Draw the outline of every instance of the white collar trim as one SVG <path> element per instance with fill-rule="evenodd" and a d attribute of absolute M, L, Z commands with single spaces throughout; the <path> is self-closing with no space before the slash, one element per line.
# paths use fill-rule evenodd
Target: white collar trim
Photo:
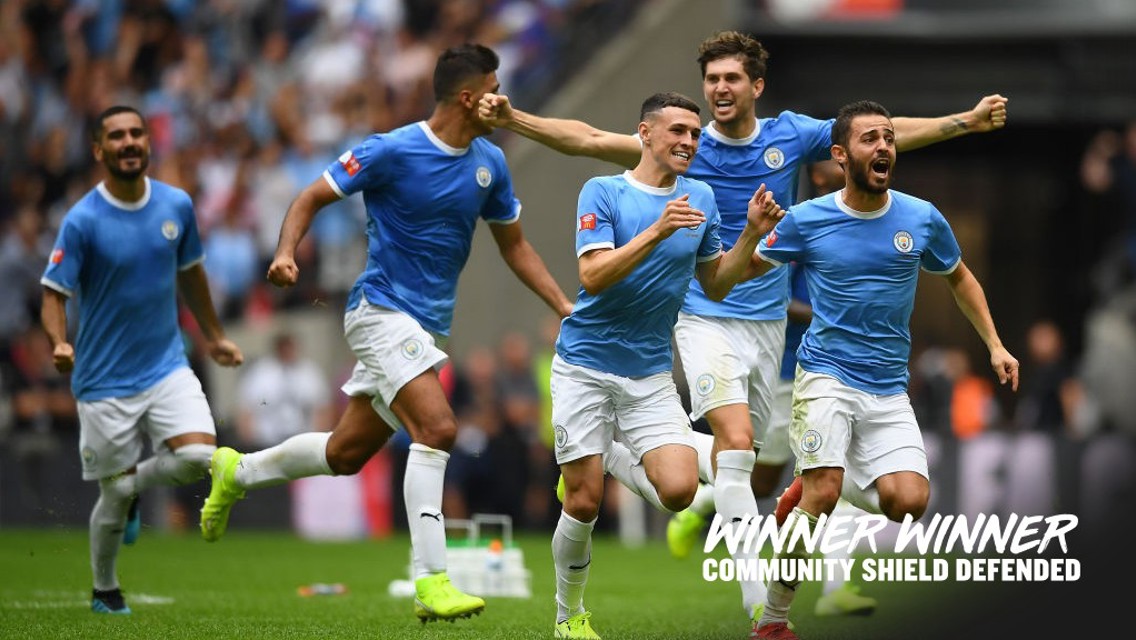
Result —
<path fill-rule="evenodd" d="M 761 129 L 761 123 L 759 119 L 755 118 L 755 127 L 753 133 L 741 139 L 729 137 L 719 130 L 715 121 L 711 121 L 706 128 L 706 133 L 718 141 L 728 145 L 739 146 L 745 146 L 749 145 L 756 140 L 760 133 Z"/>
<path fill-rule="evenodd" d="M 887 201 L 880 209 L 870 212 L 861 212 L 854 209 L 845 204 L 843 200 L 844 188 L 834 194 L 834 198 L 837 206 L 845 213 L 853 217 L 861 219 L 873 219 L 878 218 L 886 214 L 892 203 L 892 199 L 890 189 L 887 194 Z"/>
<path fill-rule="evenodd" d="M 648 185 L 637 180 L 633 177 L 631 170 L 625 170 L 623 174 L 624 179 L 633 187 L 649 194 L 656 195 L 669 195 L 674 193 L 677 187 L 677 177 L 674 184 L 668 187 L 656 187 Z"/>
<path fill-rule="evenodd" d="M 433 132 L 425 121 L 419 121 L 418 124 L 429 140 L 440 150 L 450 155 L 455 156 L 463 155 L 468 152 L 469 147 L 462 148 L 452 147 L 444 142 Z"/>
<path fill-rule="evenodd" d="M 143 195 L 139 200 L 132 202 L 123 201 L 114 196 L 105 185 L 105 181 L 98 183 L 97 188 L 98 191 L 108 203 L 117 208 L 129 211 L 136 211 L 145 207 L 149 202 L 151 195 L 151 183 L 149 177 L 144 177 L 144 183 L 145 187 Z"/>

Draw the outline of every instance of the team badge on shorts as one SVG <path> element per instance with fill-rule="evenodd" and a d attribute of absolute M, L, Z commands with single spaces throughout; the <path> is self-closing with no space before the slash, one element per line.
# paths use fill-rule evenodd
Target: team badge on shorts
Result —
<path fill-rule="evenodd" d="M 893 239 L 893 243 L 896 249 L 902 253 L 910 252 L 913 248 L 913 240 L 912 236 L 909 232 L 900 230 L 896 233 Z"/>
<path fill-rule="evenodd" d="M 557 426 L 554 431 L 555 433 L 555 443 L 557 448 L 563 448 L 567 444 L 567 440 L 568 436 L 566 430 L 563 426 Z"/>
<path fill-rule="evenodd" d="M 407 340 L 402 344 L 401 351 L 405 358 L 412 360 L 418 357 L 421 353 L 423 349 L 421 341 L 417 339 L 412 338 Z"/>
<path fill-rule="evenodd" d="M 476 180 L 479 186 L 486 188 L 492 183 L 492 176 L 489 169 L 484 166 L 479 166 L 476 172 Z"/>
<path fill-rule="evenodd" d="M 783 152 L 778 147 L 770 147 L 764 152 L 763 157 L 765 164 L 771 169 L 778 169 L 783 166 L 785 159 Z"/>
<path fill-rule="evenodd" d="M 822 445 L 822 436 L 818 431 L 810 429 L 805 432 L 802 437 L 800 443 L 801 449 L 807 453 L 814 453 L 820 449 Z"/>
<path fill-rule="evenodd" d="M 705 396 L 712 392 L 716 385 L 714 378 L 711 374 L 701 374 L 696 380 L 696 388 L 699 395 Z"/>
<path fill-rule="evenodd" d="M 97 453 L 90 447 L 84 447 L 81 451 L 81 459 L 85 468 L 92 468 L 97 461 Z"/>
<path fill-rule="evenodd" d="M 167 220 L 162 223 L 161 230 L 162 234 L 166 239 L 171 241 L 176 240 L 179 234 L 179 229 L 176 223 L 171 220 Z"/>

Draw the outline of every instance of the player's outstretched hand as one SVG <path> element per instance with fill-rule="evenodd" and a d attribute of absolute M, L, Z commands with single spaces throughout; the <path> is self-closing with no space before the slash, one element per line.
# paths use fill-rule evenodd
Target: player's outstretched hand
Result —
<path fill-rule="evenodd" d="M 1005 384 L 1010 383 L 1012 390 L 1016 392 L 1018 388 L 1019 376 L 1019 362 L 1003 347 L 998 347 L 991 351 L 991 365 L 1001 384 Z"/>
<path fill-rule="evenodd" d="M 772 192 L 768 191 L 766 185 L 762 183 L 749 201 L 747 215 L 747 222 L 755 228 L 761 236 L 772 230 L 783 217 L 785 213 L 773 198 Z"/>
<path fill-rule="evenodd" d="M 233 342 L 224 337 L 209 344 L 209 353 L 213 360 L 222 366 L 231 367 L 235 367 L 243 364 L 243 354 L 240 348 Z"/>
<path fill-rule="evenodd" d="M 61 342 L 54 347 L 53 354 L 53 362 L 54 366 L 59 373 L 68 373 L 74 368 L 74 353 L 73 346 L 67 342 Z"/>
<path fill-rule="evenodd" d="M 293 257 L 287 256 L 276 256 L 270 266 L 267 275 L 268 280 L 278 287 L 287 287 L 295 285 L 298 279 L 299 271 L 298 267 Z"/>
<path fill-rule="evenodd" d="M 1007 119 L 1007 105 L 1008 99 L 998 94 L 994 94 L 983 97 L 972 111 L 974 126 L 978 132 L 986 132 L 1004 127 Z"/>
<path fill-rule="evenodd" d="M 660 217 L 654 224 L 663 238 L 668 237 L 680 228 L 697 229 L 705 220 L 705 214 L 691 206 L 689 202 L 689 194 L 684 194 L 678 198 L 668 201 Z"/>
<path fill-rule="evenodd" d="M 496 128 L 504 127 L 513 120 L 514 114 L 508 96 L 500 94 L 486 93 L 481 98 L 478 105 L 478 116 L 485 123 Z"/>

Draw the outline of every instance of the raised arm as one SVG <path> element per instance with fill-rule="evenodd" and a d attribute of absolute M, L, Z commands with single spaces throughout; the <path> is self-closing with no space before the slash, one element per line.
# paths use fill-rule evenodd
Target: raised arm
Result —
<path fill-rule="evenodd" d="M 478 116 L 485 122 L 496 128 L 505 128 L 567 155 L 585 156 L 607 161 L 629 168 L 635 168 L 641 157 L 641 144 L 635 136 L 610 132 L 597 129 L 580 120 L 549 118 L 534 115 L 512 107 L 507 96 L 487 92 L 482 98 L 479 104 Z"/>
<path fill-rule="evenodd" d="M 573 306 L 549 272 L 543 260 L 524 236 L 519 221 L 508 224 L 490 224 L 492 233 L 503 259 L 519 280 L 535 293 L 562 318 L 570 314 Z"/>
<path fill-rule="evenodd" d="M 296 284 L 300 271 L 295 261 L 295 250 L 305 235 L 319 210 L 341 197 L 322 175 L 301 191 L 289 207 L 282 225 L 274 258 L 269 268 L 267 277 L 277 287 L 286 287 Z"/>
<path fill-rule="evenodd" d="M 970 270 L 960 261 L 955 270 L 945 276 L 950 286 L 957 305 L 970 322 L 986 345 L 990 353 L 990 363 L 1001 384 L 1010 383 L 1013 390 L 1017 391 L 1019 378 L 1019 363 L 1004 347 L 997 333 L 983 289 Z"/>
<path fill-rule="evenodd" d="M 1009 99 L 997 94 L 984 96 L 974 108 L 968 111 L 934 118 L 893 117 L 892 121 L 896 135 L 896 146 L 898 151 L 909 151 L 970 133 L 987 132 L 1002 128 L 1005 124 L 1007 116 L 1006 105 Z"/>
<path fill-rule="evenodd" d="M 763 183 L 750 199 L 747 214 L 747 222 L 734 246 L 717 260 L 699 263 L 696 271 L 696 275 L 705 293 L 711 300 L 720 301 L 724 299 L 732 288 L 749 274 L 756 248 L 762 237 L 776 226 L 777 222 L 785 215 Z"/>

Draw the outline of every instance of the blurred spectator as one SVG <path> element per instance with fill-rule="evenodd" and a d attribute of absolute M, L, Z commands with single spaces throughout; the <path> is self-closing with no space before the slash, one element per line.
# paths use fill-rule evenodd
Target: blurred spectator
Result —
<path fill-rule="evenodd" d="M 227 207 L 219 224 L 204 233 L 203 248 L 206 258 L 205 265 L 219 318 L 223 323 L 239 320 L 244 316 L 245 306 L 254 285 L 264 277 L 252 230 L 243 223 L 243 216 L 236 201 L 240 197 L 234 194 L 232 203 Z"/>
<path fill-rule="evenodd" d="M 52 348 L 46 333 L 37 325 L 26 330 L 12 346 L 11 355 L 12 369 L 4 378 L 4 391 L 11 399 L 12 421 L 11 446 L 19 466 L 20 494 L 25 506 L 40 516 L 45 516 L 47 500 L 45 489 L 50 483 L 49 475 L 55 472 L 56 454 L 62 447 L 62 435 L 76 433 L 78 421 L 76 404 L 71 394 L 69 378 L 57 372 L 53 364 Z"/>
<path fill-rule="evenodd" d="M 1115 210 L 1101 219 L 1119 221 L 1118 229 L 1096 229 L 1097 233 L 1107 238 L 1112 231 L 1119 232 L 1110 246 L 1105 246 L 1105 253 L 1098 265 L 1096 283 L 1099 294 L 1106 296 L 1136 280 L 1136 118 L 1127 124 L 1122 134 L 1109 130 L 1101 131 L 1090 141 L 1081 162 L 1081 183 L 1088 192 L 1103 197 L 1097 206 Z"/>
<path fill-rule="evenodd" d="M 294 435 L 314 430 L 327 431 L 332 427 L 332 403 L 327 377 L 318 364 L 300 353 L 300 347 L 294 334 L 285 330 L 274 337 L 271 352 L 259 358 L 243 371 L 240 381 L 239 398 L 240 411 L 237 423 L 240 441 L 248 450 L 259 450 L 273 446 Z"/>
<path fill-rule="evenodd" d="M 0 239 L 0 300 L 4 300 L 0 307 L 0 365 L 9 363 L 10 345 L 32 325 L 38 326 L 39 309 L 42 292 L 39 282 L 54 240 L 44 231 L 42 217 L 35 207 L 29 204 L 20 208 L 16 213 L 7 234 Z"/>
<path fill-rule="evenodd" d="M 1028 431 L 1038 431 L 1066 435 L 1069 417 L 1075 408 L 1065 405 L 1064 398 L 1071 397 L 1063 390 L 1079 386 L 1079 382 L 1065 352 L 1064 339 L 1057 325 L 1052 320 L 1044 319 L 1036 321 L 1029 329 L 1027 335 L 1027 354 L 1023 368 L 1021 387 L 1014 422 L 1018 429 Z"/>

